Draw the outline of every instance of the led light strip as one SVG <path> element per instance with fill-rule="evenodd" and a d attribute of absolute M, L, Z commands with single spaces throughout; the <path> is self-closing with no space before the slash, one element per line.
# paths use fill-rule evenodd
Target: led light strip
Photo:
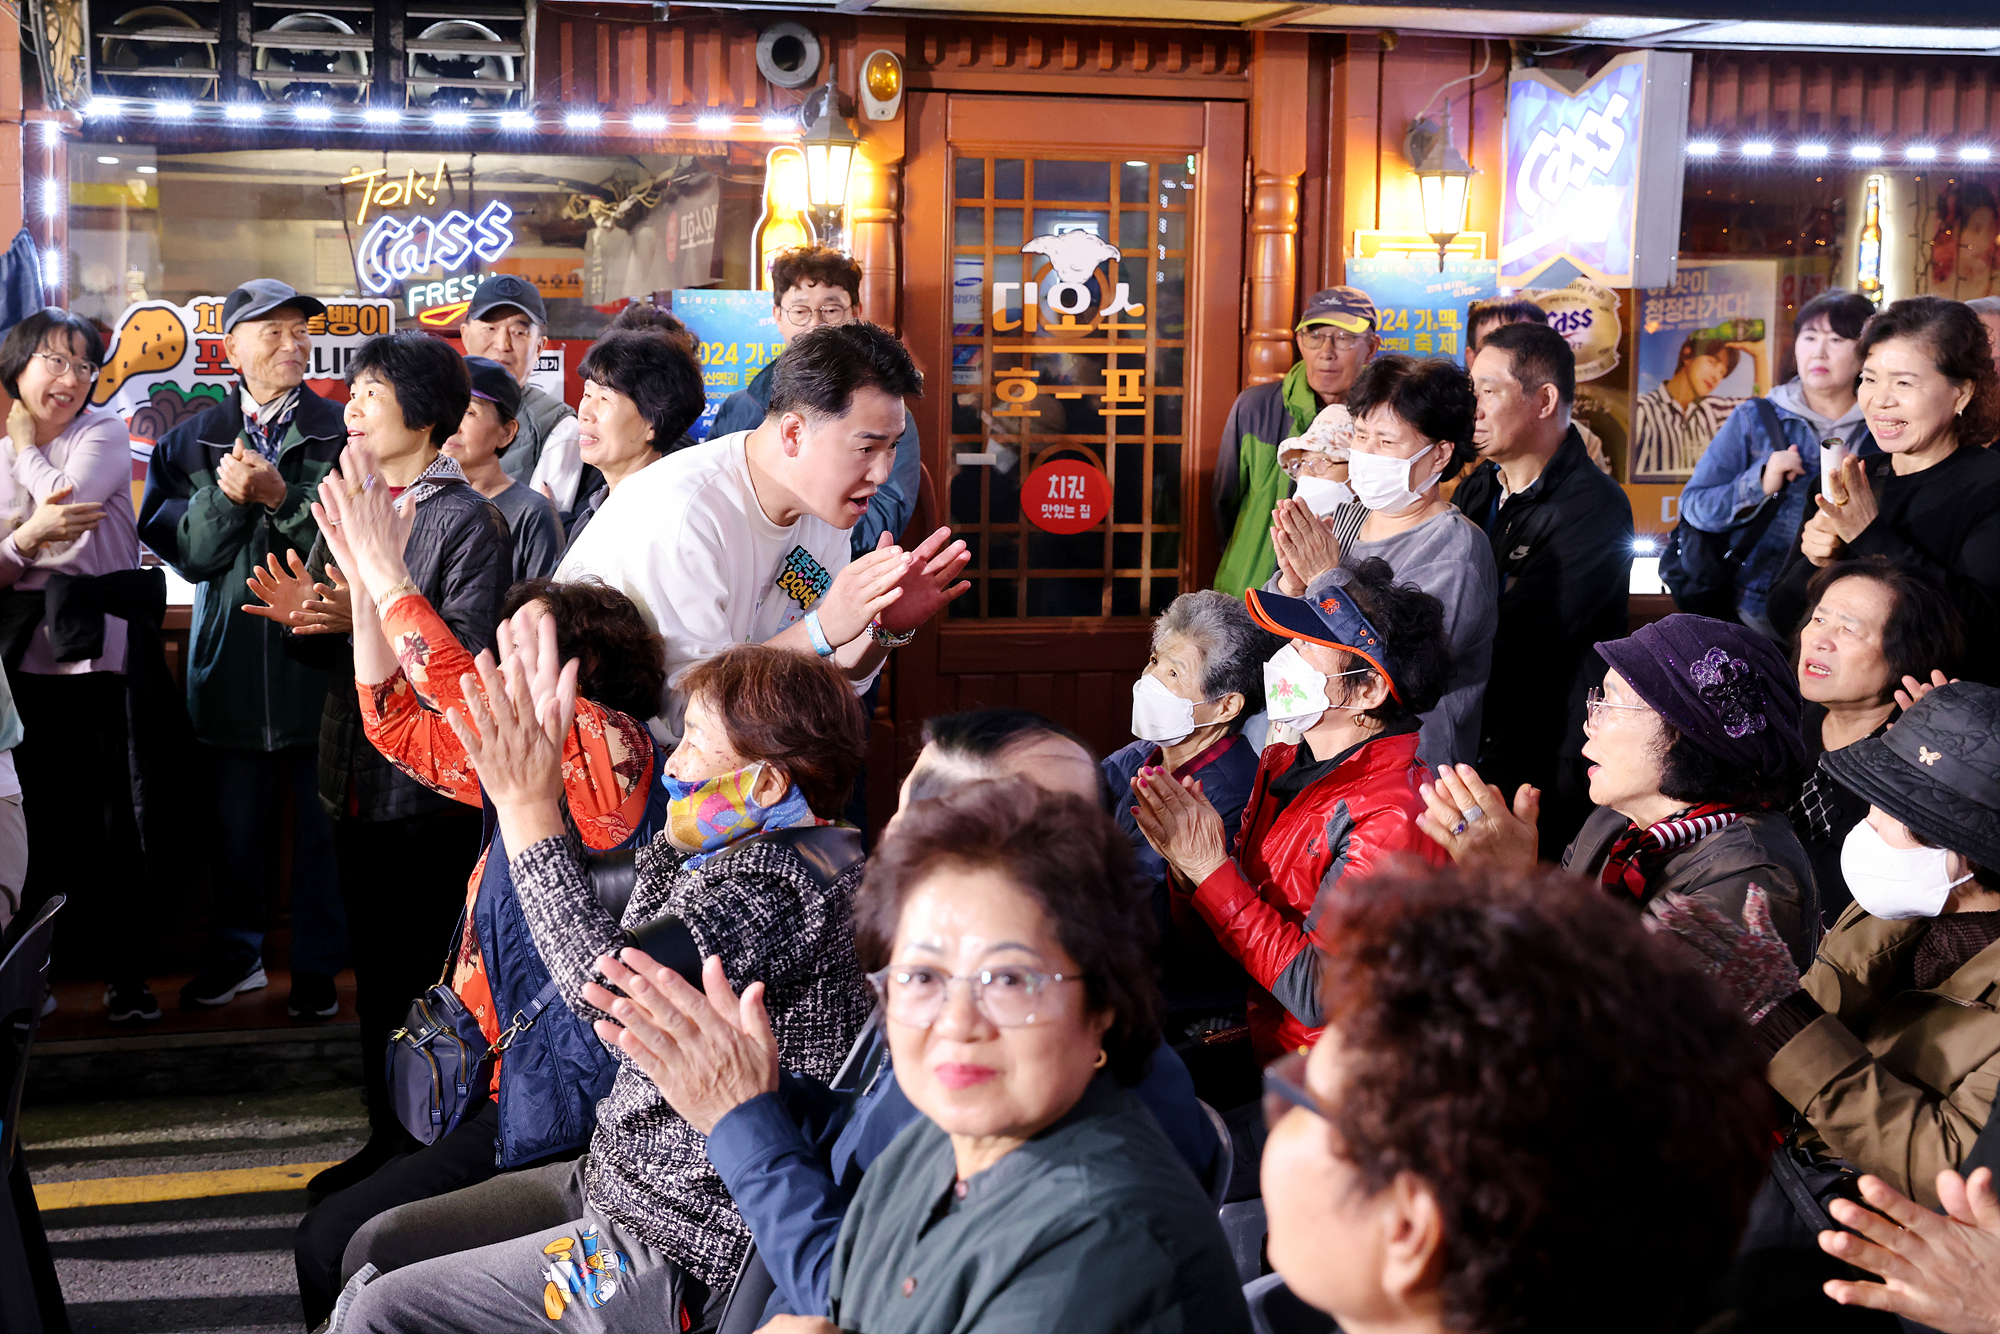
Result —
<path fill-rule="evenodd" d="M 641 108 L 622 115 L 610 115 L 593 108 L 575 108 L 553 116 L 526 109 L 482 110 L 459 108 L 336 107 L 321 103 L 204 102 L 182 99 L 153 100 L 94 96 L 81 110 L 86 121 L 105 122 L 134 119 L 176 124 L 222 124 L 234 127 L 277 125 L 398 131 L 455 130 L 528 133 L 561 131 L 590 136 L 618 126 L 653 135 L 668 132 L 721 136 L 737 132 L 795 135 L 802 129 L 797 111 L 773 109 L 742 118 L 727 112 L 670 112 Z M 61 134 L 58 122 L 49 121 L 50 133 Z"/>
<path fill-rule="evenodd" d="M 1773 162 L 1787 157 L 1804 162 L 1825 162 L 1838 158 L 1870 163 L 1886 161 L 1893 154 L 1908 163 L 1927 164 L 1950 160 L 1965 163 L 1987 163 L 1995 160 L 1995 148 L 1985 143 L 1965 143 L 1949 153 L 1940 144 L 1911 141 L 1894 150 L 1880 143 L 1856 142 L 1840 150 L 1823 141 L 1799 141 L 1787 148 L 1769 139 L 1744 139 L 1731 144 L 1712 138 L 1690 139 L 1685 146 L 1685 155 L 1692 160 L 1715 160 L 1733 154 L 1744 161 Z"/>

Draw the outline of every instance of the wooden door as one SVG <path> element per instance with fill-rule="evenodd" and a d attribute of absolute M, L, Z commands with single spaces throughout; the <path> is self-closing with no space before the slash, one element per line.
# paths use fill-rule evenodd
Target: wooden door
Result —
<path fill-rule="evenodd" d="M 1151 619 L 1181 592 L 1204 586 L 1217 560 L 1210 483 L 1222 421 L 1237 391 L 1243 290 L 1244 109 L 1240 103 L 912 93 L 904 219 L 905 340 L 927 376 L 918 415 L 940 519 L 970 544 L 972 590 L 897 656 L 894 711 L 900 759 L 910 762 L 923 718 L 952 710 L 1011 705 L 1036 710 L 1074 728 L 1103 754 L 1129 741 L 1130 686 L 1146 660 Z M 1103 470 L 1112 485 L 1109 517 L 1084 533 L 1060 535 L 1031 526 L 1022 515 L 1022 480 L 1042 462 L 1072 457 Z M 1081 230 L 1085 240 L 1035 244 Z"/>

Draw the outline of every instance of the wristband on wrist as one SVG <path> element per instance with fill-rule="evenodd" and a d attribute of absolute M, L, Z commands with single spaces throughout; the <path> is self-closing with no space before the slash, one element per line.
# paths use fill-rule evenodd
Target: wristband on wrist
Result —
<path fill-rule="evenodd" d="M 878 617 L 870 622 L 869 632 L 876 643 L 888 648 L 898 648 L 906 645 L 914 639 L 916 632 L 915 628 L 899 633 L 889 631 L 884 627 Z"/>
<path fill-rule="evenodd" d="M 821 625 L 817 609 L 808 612 L 804 620 L 804 624 L 815 651 L 821 657 L 831 656 L 835 651 L 835 646 L 830 642 Z"/>

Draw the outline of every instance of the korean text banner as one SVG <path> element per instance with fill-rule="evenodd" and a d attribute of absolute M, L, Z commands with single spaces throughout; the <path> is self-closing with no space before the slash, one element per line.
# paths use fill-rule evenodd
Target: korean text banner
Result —
<path fill-rule="evenodd" d="M 688 433 L 696 441 L 706 439 L 724 399 L 743 388 L 782 352 L 785 345 L 776 324 L 771 294 L 765 291 L 694 289 L 672 291 L 672 311 L 691 328 L 697 339 L 697 358 L 702 365 L 706 399 L 705 411 Z"/>
<path fill-rule="evenodd" d="M 1633 272 L 1642 116 L 1647 68 L 1644 51 L 1618 57 L 1572 93 L 1557 81 L 1558 72 L 1535 69 L 1517 70 L 1510 78 L 1505 133 L 1505 171 L 1499 280 L 1510 288 L 1528 285 L 1558 260 L 1567 260 L 1596 282 L 1614 287 L 1628 286 Z"/>
<path fill-rule="evenodd" d="M 1464 313 L 1471 302 L 1492 297 L 1497 294 L 1496 261 L 1449 256 L 1441 273 L 1434 255 L 1351 258 L 1345 264 L 1346 282 L 1366 292 L 1377 307 L 1381 351 L 1462 358 L 1465 352 Z"/>
<path fill-rule="evenodd" d="M 92 399 L 93 406 L 112 409 L 125 419 L 136 446 L 149 446 L 177 423 L 206 411 L 232 389 L 237 377 L 224 352 L 222 322 L 223 296 L 199 296 L 183 305 L 151 299 L 128 307 L 118 319 Z M 395 330 L 395 302 L 379 298 L 342 298 L 326 302 L 327 314 L 309 320 L 312 349 L 305 382 L 322 395 L 340 385 L 349 359 L 365 340 Z"/>

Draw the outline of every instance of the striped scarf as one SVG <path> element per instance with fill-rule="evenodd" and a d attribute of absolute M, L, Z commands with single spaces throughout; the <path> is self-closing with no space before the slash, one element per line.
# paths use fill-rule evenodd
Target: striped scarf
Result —
<path fill-rule="evenodd" d="M 1643 829 L 1633 824 L 1613 843 L 1601 873 L 1601 883 L 1608 889 L 1624 889 L 1636 900 L 1644 900 L 1650 880 L 1668 856 L 1742 819 L 1742 812 L 1724 803 L 1708 803 L 1691 807 Z"/>

